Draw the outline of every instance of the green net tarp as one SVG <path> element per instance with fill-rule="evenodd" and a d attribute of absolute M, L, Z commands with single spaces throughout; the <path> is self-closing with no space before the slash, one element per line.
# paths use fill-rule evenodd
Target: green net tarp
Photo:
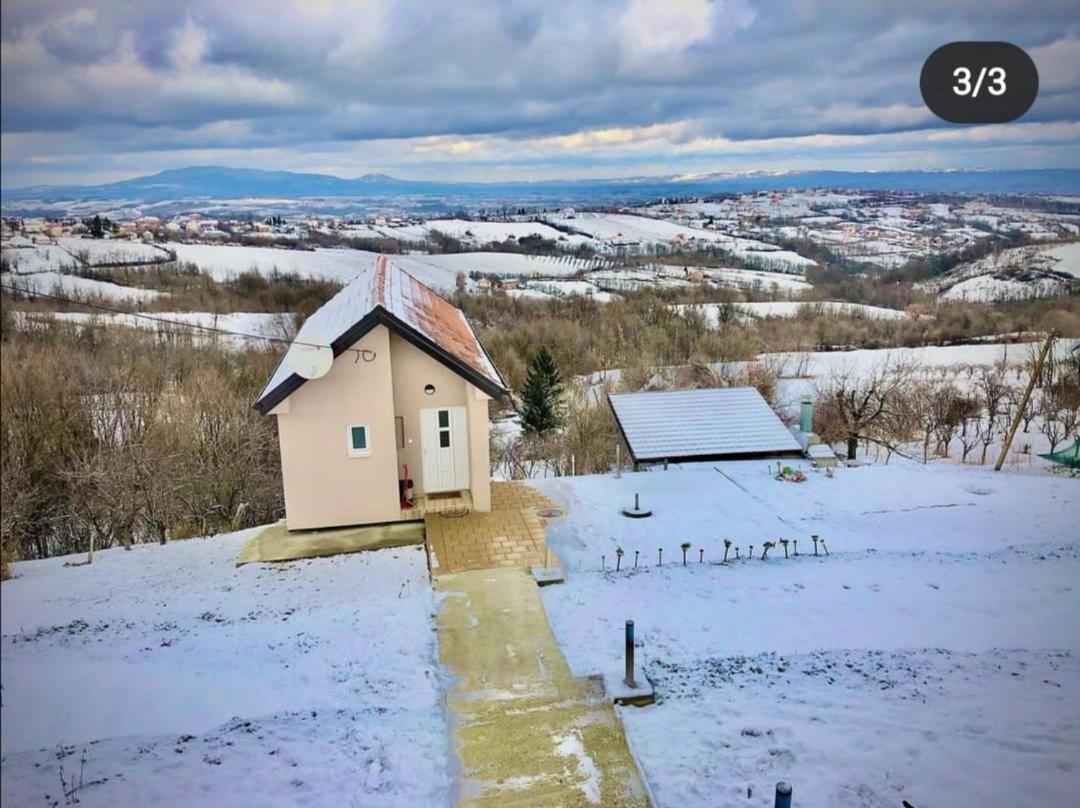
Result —
<path fill-rule="evenodd" d="M 1080 438 L 1077 438 L 1071 446 L 1053 453 L 1041 454 L 1039 456 L 1050 461 L 1076 469 L 1080 469 Z"/>

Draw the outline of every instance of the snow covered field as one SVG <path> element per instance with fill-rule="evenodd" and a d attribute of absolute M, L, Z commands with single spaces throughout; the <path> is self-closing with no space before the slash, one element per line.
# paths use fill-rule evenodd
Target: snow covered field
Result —
<path fill-rule="evenodd" d="M 224 280 L 248 271 L 254 271 L 267 275 L 274 271 L 304 278 L 315 278 L 346 283 L 364 269 L 374 265 L 377 253 L 345 249 L 319 249 L 310 251 L 268 247 L 257 247 L 202 244 L 175 244 L 178 261 L 193 263 L 217 280 Z"/>
<path fill-rule="evenodd" d="M 719 247 L 738 257 L 758 259 L 769 264 L 799 268 L 814 264 L 812 260 L 791 251 L 779 249 L 774 245 L 757 240 L 734 237 L 717 231 L 656 218 L 629 214 L 595 213 L 580 213 L 573 216 L 549 216 L 549 221 L 587 235 L 599 242 L 615 245 L 633 242 L 644 246 L 660 244 L 670 246 L 698 242 Z"/>
<path fill-rule="evenodd" d="M 3 260 L 6 273 L 28 274 L 72 270 L 81 265 L 77 258 L 57 245 L 25 245 L 15 246 L 5 242 L 0 248 L 0 256 Z"/>
<path fill-rule="evenodd" d="M 58 239 L 59 246 L 90 266 L 97 266 L 132 263 L 164 262 L 172 259 L 169 248 L 125 239 L 97 239 L 68 237 Z"/>
<path fill-rule="evenodd" d="M 584 236 L 565 233 L 541 222 L 505 222 L 473 221 L 457 219 L 439 219 L 426 222 L 424 226 L 430 231 L 438 232 L 477 246 L 514 239 L 519 239 L 535 236 L 543 239 L 558 242 L 568 249 L 584 245 L 594 245 L 593 240 Z"/>
<path fill-rule="evenodd" d="M 569 509 L 547 532 L 568 573 L 566 585 L 542 589 L 546 608 L 564 652 L 576 675 L 621 670 L 623 621 L 634 618 L 647 674 L 657 687 L 657 705 L 622 709 L 628 735 L 660 806 L 771 806 L 774 782 L 793 782 L 795 804 L 844 806 L 953 805 L 1071 805 L 1080 754 L 1080 567 L 1080 481 L 1041 472 L 999 474 L 962 466 L 897 464 L 838 469 L 833 479 L 807 469 L 807 483 L 776 482 L 764 461 L 748 461 L 647 473 L 538 480 L 536 486 Z M 655 516 L 638 522 L 618 515 L 637 491 Z M 781 537 L 798 540 L 799 558 L 786 559 L 779 543 L 762 562 L 761 543 Z M 741 548 L 741 560 L 720 566 L 725 536 Z M 814 558 L 810 534 L 822 535 L 832 555 Z M 681 566 L 680 542 L 691 541 L 688 567 Z M 624 549 L 620 573 L 613 573 L 616 546 Z M 664 566 L 657 567 L 657 547 L 664 547 Z"/>
<path fill-rule="evenodd" d="M 236 534 L 99 552 L 90 566 L 65 567 L 80 556 L 14 564 L 15 578 L 0 586 L 3 661 L 2 800 L 5 805 L 64 804 L 59 773 L 76 780 L 85 754 L 83 806 L 165 804 L 243 806 L 277 804 L 430 806 L 448 802 L 447 751 L 432 614 L 434 607 L 423 550 L 411 547 L 282 564 L 235 567 L 235 555 L 252 530 Z"/>
<path fill-rule="evenodd" d="M 12 271 L 20 273 L 30 273 L 68 270 L 83 266 L 104 266 L 128 263 L 166 262 L 172 257 L 166 248 L 134 241 L 105 239 L 99 240 L 67 237 L 58 239 L 55 244 L 34 245 L 23 239 L 11 239 L 3 244 L 2 255 Z"/>
<path fill-rule="evenodd" d="M 871 319 L 904 319 L 908 316 L 902 311 L 867 305 L 843 302 L 821 302 L 776 301 L 770 302 L 733 303 L 734 308 L 752 318 L 794 318 L 804 309 L 809 309 L 814 312 L 820 311 L 824 313 L 865 317 Z M 695 309 L 701 311 L 710 327 L 715 329 L 720 323 L 720 313 L 724 304 L 685 304 L 672 306 L 676 311 L 683 312 L 689 309 Z"/>
<path fill-rule="evenodd" d="M 319 278 L 345 283 L 361 272 L 373 267 L 378 253 L 347 249 L 292 250 L 277 248 L 193 244 L 177 244 L 178 260 L 194 263 L 220 280 L 251 270 L 266 274 L 276 271 L 308 278 Z M 391 256 L 391 260 L 428 285 L 444 291 L 453 291 L 458 272 L 468 275 L 474 272 L 502 277 L 538 275 L 556 277 L 572 275 L 591 266 L 589 262 L 567 257 L 533 256 L 513 253 L 478 252 L 431 255 L 418 253 Z"/>
<path fill-rule="evenodd" d="M 513 253 L 484 252 L 431 255 L 408 255 L 402 266 L 411 271 L 412 264 L 433 266 L 453 275 L 461 271 L 467 275 L 474 272 L 501 277 L 537 276 L 552 277 L 565 277 L 584 271 L 593 266 L 594 262 L 563 256 L 538 256 Z"/>
<path fill-rule="evenodd" d="M 619 296 L 603 291 L 594 285 L 586 281 L 562 280 L 556 281 L 550 280 L 548 281 L 537 281 L 532 283 L 530 288 L 543 292 L 553 297 L 587 296 L 599 302 L 610 302 Z"/>
<path fill-rule="evenodd" d="M 763 354 L 760 358 L 779 370 L 781 377 L 777 387 L 777 407 L 794 415 L 801 398 L 813 393 L 815 382 L 826 382 L 831 374 L 850 374 L 866 376 L 886 364 L 915 363 L 926 372 L 954 368 L 957 382 L 962 383 L 968 380 L 963 370 L 967 366 L 982 366 L 1005 363 L 1016 369 L 1026 361 L 1033 350 L 1038 350 L 1040 343 L 1021 342 L 1017 343 L 991 343 L 956 346 L 929 346 L 916 348 L 866 349 L 846 351 Z M 1074 339 L 1057 339 L 1052 355 L 1059 360 L 1067 357 L 1080 340 Z"/>
<path fill-rule="evenodd" d="M 810 289 L 813 286 L 798 275 L 776 272 L 769 272 L 731 268 L 709 268 L 700 270 L 703 276 L 719 285 L 731 288 L 770 291 L 796 292 Z"/>
<path fill-rule="evenodd" d="M 145 301 L 159 297 L 162 293 L 155 290 L 133 287 L 52 271 L 40 271 L 32 274 L 18 274 L 6 272 L 0 275 L 0 280 L 3 284 L 27 293 L 51 294 L 67 298 L 99 298 L 107 300 L 121 300 L 131 302 Z"/>

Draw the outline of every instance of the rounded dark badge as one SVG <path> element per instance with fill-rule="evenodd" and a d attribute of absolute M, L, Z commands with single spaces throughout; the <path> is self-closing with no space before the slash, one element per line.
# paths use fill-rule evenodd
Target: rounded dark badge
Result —
<path fill-rule="evenodd" d="M 1039 80 L 1036 65 L 1024 50 L 1008 42 L 952 42 L 933 51 L 924 64 L 920 76 L 920 90 L 925 103 L 934 114 L 948 122 L 983 124 L 1008 122 L 1017 119 L 1030 109 L 1037 95 Z"/>

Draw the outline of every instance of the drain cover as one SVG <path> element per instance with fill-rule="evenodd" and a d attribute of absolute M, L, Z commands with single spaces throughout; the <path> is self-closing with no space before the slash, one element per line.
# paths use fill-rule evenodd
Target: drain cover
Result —
<path fill-rule="evenodd" d="M 563 513 L 562 509 L 553 507 L 545 508 L 537 510 L 538 515 L 545 518 L 554 518 L 561 517 Z"/>

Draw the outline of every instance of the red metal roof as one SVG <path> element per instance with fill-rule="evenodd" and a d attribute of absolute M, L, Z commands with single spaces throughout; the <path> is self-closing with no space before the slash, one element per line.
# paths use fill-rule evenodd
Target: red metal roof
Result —
<path fill-rule="evenodd" d="M 379 256 L 372 271 L 360 274 L 305 321 L 296 337 L 297 341 L 325 339 L 333 345 L 337 356 L 358 338 L 356 328 L 373 312 L 383 315 L 378 319 L 401 333 L 461 374 L 463 368 L 476 377 L 473 381 L 490 393 L 503 394 L 507 388 L 462 311 L 384 256 Z M 304 382 L 282 360 L 256 402 L 256 406 L 265 413 Z"/>

